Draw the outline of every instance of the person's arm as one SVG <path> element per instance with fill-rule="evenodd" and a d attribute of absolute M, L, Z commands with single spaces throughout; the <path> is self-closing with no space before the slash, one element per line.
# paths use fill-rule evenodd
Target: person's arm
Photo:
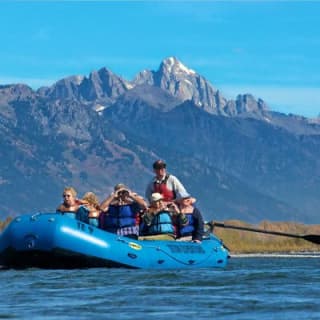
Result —
<path fill-rule="evenodd" d="M 105 200 L 104 199 L 100 205 L 101 210 L 105 212 L 106 211 L 107 211 L 112 201 L 115 199 L 116 195 L 113 191 Z"/>
<path fill-rule="evenodd" d="M 134 193 L 131 191 L 129 191 L 129 197 L 140 206 L 140 208 L 144 210 L 145 209 L 147 208 L 147 204 L 145 200 L 140 196 L 136 193 Z"/>
<path fill-rule="evenodd" d="M 173 202 L 167 202 L 165 205 L 164 209 L 167 211 L 168 211 L 173 215 L 178 215 L 180 214 L 180 210 L 178 206 Z"/>
<path fill-rule="evenodd" d="M 145 193 L 146 200 L 147 199 L 150 203 L 151 199 L 151 196 L 153 192 L 153 179 L 147 186 Z"/>
<path fill-rule="evenodd" d="M 187 216 L 183 213 L 180 212 L 178 215 L 179 223 L 181 226 L 184 226 L 188 224 L 188 220 Z"/>
<path fill-rule="evenodd" d="M 175 217 L 175 218 L 178 223 L 178 224 L 182 226 L 187 225 L 188 221 L 188 219 L 184 213 L 182 213 L 178 206 L 173 202 L 171 202 L 167 204 L 167 209 L 173 217 L 174 215 Z"/>
<path fill-rule="evenodd" d="M 187 192 L 185 188 L 178 178 L 172 175 L 170 175 L 167 181 L 171 183 L 172 190 L 177 194 L 177 193 L 182 194 L 187 194 Z"/>
<path fill-rule="evenodd" d="M 143 217 L 144 223 L 148 226 L 150 226 L 154 217 L 154 212 L 150 210 L 148 210 L 144 213 Z"/>

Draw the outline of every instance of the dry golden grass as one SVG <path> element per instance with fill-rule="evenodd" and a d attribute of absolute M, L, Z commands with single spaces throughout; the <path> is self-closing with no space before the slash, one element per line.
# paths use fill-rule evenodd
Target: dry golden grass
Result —
<path fill-rule="evenodd" d="M 0 231 L 1 231 L 11 222 L 13 218 L 11 217 L 7 217 L 4 221 L 0 221 Z"/>
<path fill-rule="evenodd" d="M 226 229 L 218 227 L 215 227 L 214 232 L 219 238 L 223 240 L 224 244 L 230 249 L 231 253 L 263 253 L 286 252 L 320 251 L 320 245 L 314 244 L 308 241 L 282 236 L 264 234 L 241 230 Z M 257 228 L 261 229 L 302 235 L 311 234 L 319 234 L 320 238 L 320 225 L 305 225 L 293 222 L 277 222 L 263 221 L 257 225 L 252 225 L 236 220 L 225 221 L 225 224 L 237 226 L 241 226 Z"/>

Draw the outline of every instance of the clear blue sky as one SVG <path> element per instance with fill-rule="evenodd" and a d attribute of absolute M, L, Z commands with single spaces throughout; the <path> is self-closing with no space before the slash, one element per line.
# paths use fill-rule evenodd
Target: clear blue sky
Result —
<path fill-rule="evenodd" d="M 0 0 L 0 84 L 17 83 L 25 83 L 35 88 L 45 85 L 49 85 L 62 78 L 71 75 L 87 75 L 92 71 L 105 67 L 130 81 L 140 71 L 146 69 L 157 70 L 161 61 L 166 57 L 175 56 L 187 66 L 199 73 L 208 80 L 228 98 L 235 98 L 238 93 L 250 93 L 265 100 L 272 110 L 314 117 L 320 114 L 320 2 L 314 1 L 151 1 L 22 1 Z"/>

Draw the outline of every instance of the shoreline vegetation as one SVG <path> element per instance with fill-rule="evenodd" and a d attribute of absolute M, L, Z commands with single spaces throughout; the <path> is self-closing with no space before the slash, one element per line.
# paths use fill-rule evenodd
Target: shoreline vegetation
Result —
<path fill-rule="evenodd" d="M 284 236 L 271 235 L 240 230 L 226 229 L 218 227 L 214 227 L 214 234 L 219 237 L 230 251 L 231 254 L 249 254 L 288 253 L 315 252 L 320 252 L 320 245 L 301 239 L 292 238 Z M 307 225 L 295 222 L 279 222 L 263 221 L 256 225 L 250 224 L 237 220 L 229 220 L 224 222 L 229 225 L 244 227 L 258 228 L 267 231 L 273 231 L 289 233 L 300 235 L 312 234 L 320 236 L 320 225 Z"/>
<path fill-rule="evenodd" d="M 301 239 L 289 238 L 289 237 L 264 234 L 240 230 L 226 229 L 219 227 L 214 227 L 214 234 L 219 237 L 230 251 L 231 254 L 247 254 L 290 253 L 313 252 L 320 252 L 320 245 Z M 274 231 L 290 233 L 299 235 L 314 234 L 320 236 L 320 225 L 307 225 L 295 222 L 279 222 L 263 221 L 255 225 L 237 220 L 228 220 L 223 222 L 232 226 L 249 227 L 257 228 L 268 231 Z M 0 222 L 0 232 L 12 221 L 13 217 L 7 217 L 6 219 Z"/>
<path fill-rule="evenodd" d="M 8 216 L 7 218 L 6 216 L 6 219 L 2 221 L 0 219 L 0 234 L 4 228 L 13 220 L 13 217 Z"/>

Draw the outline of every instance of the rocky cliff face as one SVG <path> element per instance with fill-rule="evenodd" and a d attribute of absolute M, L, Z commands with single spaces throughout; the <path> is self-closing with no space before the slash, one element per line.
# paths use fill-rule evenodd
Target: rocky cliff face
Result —
<path fill-rule="evenodd" d="M 267 110 L 265 103 L 260 98 L 257 102 L 251 94 L 239 95 L 235 101 L 232 100 L 228 101 L 222 96 L 220 92 L 211 85 L 205 78 L 198 74 L 193 70 L 189 69 L 173 56 L 164 60 L 157 71 L 151 71 L 145 70 L 139 73 L 133 82 L 133 85 L 137 85 L 146 84 L 152 86 L 158 87 L 167 92 L 181 102 L 188 101 L 192 101 L 197 107 L 206 111 L 211 114 L 227 116 L 233 116 L 245 113 L 248 114 L 259 114 Z"/>
<path fill-rule="evenodd" d="M 227 102 L 226 99 L 221 96 L 218 90 L 214 89 L 212 85 L 204 78 L 191 69 L 189 69 L 174 57 L 170 57 L 162 62 L 158 71 L 143 71 L 137 76 L 133 83 L 136 85 L 147 84 L 151 86 L 159 87 L 170 94 L 181 102 L 188 100 L 192 101 L 196 106 L 212 114 L 224 114 L 224 108 Z"/>
<path fill-rule="evenodd" d="M 114 74 L 106 68 L 103 68 L 98 71 L 91 72 L 88 77 L 82 76 L 73 76 L 57 81 L 53 86 L 40 88 L 37 92 L 39 96 L 45 99 L 65 101 L 68 100 L 73 100 L 96 107 L 106 107 L 112 104 L 117 98 L 128 90 L 131 86 L 129 82 Z"/>
<path fill-rule="evenodd" d="M 241 94 L 234 100 L 228 101 L 204 78 L 186 67 L 174 57 L 163 60 L 158 71 L 142 71 L 131 83 L 103 68 L 86 76 L 75 76 L 60 80 L 52 86 L 34 91 L 26 85 L 0 85 L 0 212 L 2 216 L 30 211 L 54 210 L 60 201 L 63 186 L 72 185 L 78 189 L 80 195 L 89 190 L 96 192 L 101 199 L 111 191 L 114 184 L 123 182 L 142 194 L 152 174 L 151 163 L 158 158 L 166 159 L 170 171 L 179 177 L 188 189 L 198 200 L 197 204 L 203 212 L 206 219 L 241 219 L 253 222 L 265 219 L 278 220 L 297 220 L 303 222 L 317 222 L 320 180 L 320 127 L 318 123 L 302 117 L 285 115 L 269 111 L 263 100 L 254 98 L 251 94 Z"/>

